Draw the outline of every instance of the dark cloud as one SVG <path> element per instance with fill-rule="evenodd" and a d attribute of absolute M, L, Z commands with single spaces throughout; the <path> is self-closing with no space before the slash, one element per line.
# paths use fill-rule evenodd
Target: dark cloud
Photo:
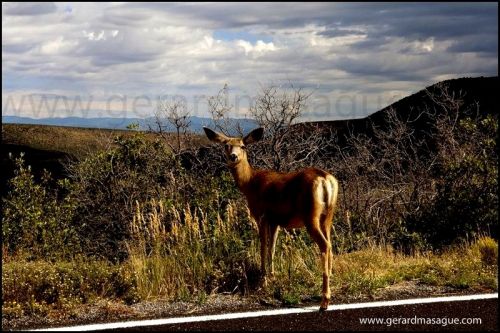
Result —
<path fill-rule="evenodd" d="M 214 28 L 223 28 L 228 29 L 255 26 L 280 27 L 278 28 L 291 27 L 295 27 L 310 23 L 320 22 L 324 24 L 328 23 L 332 13 L 332 9 L 331 4 L 325 3 L 275 3 L 271 2 L 267 3 L 227 3 L 222 2 L 208 3 L 162 3 L 158 2 L 140 3 L 125 3 L 121 8 L 136 9 L 140 10 L 146 8 L 153 10 L 158 13 L 167 13 L 176 15 L 180 18 L 193 20 L 193 25 L 197 24 Z"/>
<path fill-rule="evenodd" d="M 113 65 L 122 64 L 133 63 L 146 62 L 154 58 L 155 54 L 151 52 L 149 53 L 135 53 L 117 52 L 111 56 L 109 55 L 101 55 L 94 53 L 90 55 L 91 64 L 100 67 L 105 67 Z"/>
<path fill-rule="evenodd" d="M 128 29 L 125 31 L 121 31 L 114 37 L 109 31 L 100 31 L 94 32 L 94 40 L 83 37 L 79 39 L 78 47 L 75 51 L 76 55 L 80 57 L 89 59 L 92 65 L 100 67 L 104 67 L 118 64 L 135 63 L 141 62 L 145 64 L 157 58 L 164 50 L 164 46 L 147 38 L 147 34 L 142 34 L 132 29 Z M 102 33 L 102 39 L 98 39 Z"/>
<path fill-rule="evenodd" d="M 51 2 L 11 2 L 2 4 L 2 14 L 21 16 L 29 16 L 42 15 L 51 13 L 56 12 L 57 8 L 55 4 Z"/>
<path fill-rule="evenodd" d="M 368 50 L 371 52 L 378 51 L 382 49 L 383 49 L 384 45 L 388 44 L 390 41 L 389 37 L 385 37 L 375 38 L 367 38 L 363 40 L 356 42 L 350 45 L 351 47 L 354 51 L 359 50 Z"/>
<path fill-rule="evenodd" d="M 339 32 L 348 31 L 351 26 L 359 26 L 365 29 L 367 38 L 354 44 L 353 47 L 357 49 L 367 49 L 378 48 L 390 42 L 390 37 L 399 37 L 408 40 L 424 40 L 428 38 L 433 38 L 437 41 L 450 40 L 455 40 L 457 46 L 449 50 L 468 49 L 465 44 L 469 44 L 473 39 L 477 39 L 476 46 L 480 41 L 498 39 L 498 3 L 427 3 L 423 4 L 373 3 L 357 4 L 339 4 L 337 11 L 332 10 L 332 17 L 321 35 L 334 37 L 339 36 Z M 490 52 L 496 43 L 491 46 L 484 46 L 474 50 L 478 52 Z"/>
<path fill-rule="evenodd" d="M 37 44 L 21 43 L 5 43 L 7 44 L 2 44 L 2 52 L 15 53 L 19 53 L 21 54 L 27 52 L 33 48 Z"/>
<path fill-rule="evenodd" d="M 117 6 L 104 9 L 101 21 L 103 24 L 119 26 L 127 26 L 127 27 L 141 24 L 141 22 L 148 21 L 151 17 L 151 11 L 145 11 L 144 8 L 136 8 L 132 10 L 128 7 Z"/>
<path fill-rule="evenodd" d="M 201 24 L 228 29 L 260 28 L 270 35 L 285 33 L 288 28 L 293 29 L 313 24 L 324 28 L 318 35 L 331 38 L 366 34 L 366 38 L 351 45 L 358 50 L 375 51 L 391 41 L 391 36 L 416 41 L 432 38 L 437 42 L 448 40 L 454 41 L 449 52 L 481 52 L 494 53 L 497 48 L 498 28 L 498 3 L 452 3 L 446 2 L 441 3 L 299 3 L 287 4 L 265 3 L 216 3 L 195 5 L 183 3 L 172 4 L 152 3 L 145 5 L 160 12 L 167 12 L 191 19 L 194 25 Z M 124 5 L 139 7 L 143 5 L 136 3 Z M 480 41 L 492 41 L 487 44 Z M 402 50 L 403 54 L 410 50 Z"/>
<path fill-rule="evenodd" d="M 432 36 L 439 38 L 482 32 L 487 33 L 493 33 L 498 31 L 498 3 L 444 3 L 296 3 L 290 4 L 268 3 L 200 3 L 195 5 L 186 3 L 167 4 L 163 3 L 155 3 L 141 4 L 137 3 L 125 4 L 124 7 L 147 8 L 153 9 L 159 12 L 167 12 L 190 18 L 203 24 L 210 22 L 212 26 L 224 28 L 238 28 L 254 26 L 263 26 L 271 30 L 278 29 L 303 27 L 309 24 L 314 24 L 328 28 L 320 34 L 327 36 L 342 36 L 346 30 L 356 34 L 352 27 L 357 26 L 367 27 L 371 36 L 401 36 L 411 38 L 426 38 Z"/>
<path fill-rule="evenodd" d="M 473 52 L 484 53 L 490 56 L 496 57 L 498 54 L 498 35 L 472 35 L 464 37 L 460 39 L 455 40 L 451 46 L 446 51 L 454 53 Z"/>
<path fill-rule="evenodd" d="M 335 28 L 331 28 L 327 30 L 318 33 L 318 35 L 329 37 L 339 37 L 357 35 L 363 35 L 365 34 L 361 31 L 352 29 L 343 29 L 336 27 Z"/>
<path fill-rule="evenodd" d="M 408 62 L 404 63 L 393 63 L 380 57 L 365 57 L 361 58 L 347 57 L 340 57 L 335 63 L 336 67 L 343 70 L 348 73 L 365 78 L 374 77 L 381 81 L 423 81 L 427 75 L 414 69 L 421 67 L 421 64 Z"/>

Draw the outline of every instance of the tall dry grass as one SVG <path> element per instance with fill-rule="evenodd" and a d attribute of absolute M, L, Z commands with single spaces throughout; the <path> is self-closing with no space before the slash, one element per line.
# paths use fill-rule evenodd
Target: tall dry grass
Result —
<path fill-rule="evenodd" d="M 152 200 L 145 205 L 136 204 L 136 211 L 131 228 L 134 239 L 128 246 L 130 257 L 128 264 L 136 279 L 138 293 L 142 299 L 163 299 L 202 300 L 211 294 L 221 292 L 249 294 L 257 294 L 279 300 L 285 304 L 295 304 L 307 299 L 320 298 L 321 275 L 319 251 L 305 230 L 281 231 L 276 247 L 274 280 L 265 288 L 259 288 L 259 246 L 257 226 L 248 215 L 248 211 L 235 202 L 229 202 L 224 213 L 211 215 L 199 210 L 169 206 L 163 201 Z M 491 238 L 483 237 L 476 241 L 453 247 L 440 254 L 418 252 L 411 255 L 405 255 L 388 247 L 373 245 L 358 251 L 335 254 L 331 282 L 333 295 L 359 297 L 373 294 L 383 288 L 405 281 L 412 281 L 429 285 L 459 288 L 485 288 L 496 291 L 498 287 L 497 261 L 499 245 Z"/>
<path fill-rule="evenodd" d="M 211 218 L 201 210 L 169 206 L 163 201 L 152 200 L 144 206 L 136 202 L 136 212 L 131 225 L 133 240 L 128 243 L 129 257 L 128 263 L 135 274 L 139 294 L 144 298 L 189 299 L 194 294 L 200 297 L 219 291 L 228 291 L 243 290 L 248 282 L 256 277 L 246 275 L 255 273 L 257 245 L 251 234 L 256 227 L 249 218 L 238 219 L 236 204 L 230 201 L 222 215 L 218 213 Z"/>

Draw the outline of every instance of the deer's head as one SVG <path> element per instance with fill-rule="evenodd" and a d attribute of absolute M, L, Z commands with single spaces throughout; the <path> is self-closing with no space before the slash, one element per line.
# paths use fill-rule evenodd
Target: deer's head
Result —
<path fill-rule="evenodd" d="M 264 130 L 262 127 L 252 130 L 249 134 L 242 138 L 240 137 L 229 137 L 221 133 L 212 130 L 206 127 L 203 127 L 204 131 L 207 136 L 211 141 L 219 143 L 223 145 L 227 160 L 229 165 L 233 166 L 247 159 L 246 145 L 256 142 L 262 139 Z"/>

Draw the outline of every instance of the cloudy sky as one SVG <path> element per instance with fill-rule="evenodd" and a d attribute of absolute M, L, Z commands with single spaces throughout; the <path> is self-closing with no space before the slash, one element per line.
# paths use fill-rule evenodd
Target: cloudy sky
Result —
<path fill-rule="evenodd" d="M 498 76 L 498 3 L 201 3 L 62 3 L 2 3 L 2 114 L 35 117 L 87 116 L 144 117 L 152 115 L 159 97 L 178 95 L 186 100 L 193 115 L 204 116 L 206 111 L 206 96 L 214 95 L 227 83 L 229 87 L 229 102 L 234 106 L 233 117 L 246 116 L 251 99 L 265 86 L 274 85 L 301 87 L 312 94 L 304 119 L 334 119 L 363 117 L 399 99 L 444 79 L 468 76 Z"/>

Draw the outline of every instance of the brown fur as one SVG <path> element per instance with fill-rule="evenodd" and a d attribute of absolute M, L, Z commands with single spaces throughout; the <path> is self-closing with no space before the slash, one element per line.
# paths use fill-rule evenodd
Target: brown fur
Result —
<path fill-rule="evenodd" d="M 258 141 L 262 136 L 262 129 L 254 130 L 244 138 L 231 138 L 205 128 L 206 136 L 213 141 L 224 144 L 229 167 L 238 187 L 246 197 L 251 214 L 258 224 L 261 243 L 261 270 L 266 284 L 267 267 L 266 262 L 270 265 L 271 275 L 274 273 L 273 260 L 276 238 L 279 227 L 286 228 L 296 228 L 305 227 L 313 239 L 320 248 L 323 274 L 323 282 L 322 299 L 320 310 L 327 309 L 330 297 L 329 279 L 332 263 L 332 257 L 330 235 L 331 228 L 338 190 L 338 183 L 334 177 L 321 169 L 309 168 L 300 171 L 289 173 L 280 173 L 268 170 L 255 170 L 249 165 L 244 145 Z"/>

